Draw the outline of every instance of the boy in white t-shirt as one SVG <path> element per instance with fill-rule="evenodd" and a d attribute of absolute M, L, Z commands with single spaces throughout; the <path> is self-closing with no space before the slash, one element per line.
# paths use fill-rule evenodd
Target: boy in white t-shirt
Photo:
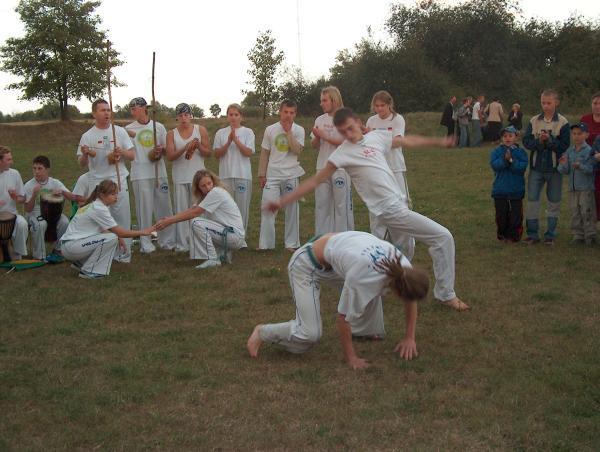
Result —
<path fill-rule="evenodd" d="M 339 168 L 330 179 L 319 185 L 315 191 L 315 234 L 318 235 L 331 232 L 341 232 L 354 229 L 354 222 L 351 181 L 345 170 Z M 344 106 L 340 91 L 335 86 L 328 86 L 321 91 L 320 98 L 320 104 L 324 112 L 321 116 L 317 117 L 311 134 L 313 148 L 318 151 L 316 170 L 321 170 L 325 165 L 329 157 L 344 140 L 333 124 L 333 116 L 336 110 Z"/>
<path fill-rule="evenodd" d="M 156 220 L 161 218 L 171 216 L 173 212 L 169 187 L 164 158 L 166 146 L 166 139 L 167 131 L 163 125 L 156 121 L 156 145 L 154 141 L 154 122 L 150 119 L 146 100 L 140 96 L 130 100 L 129 106 L 134 122 L 128 124 L 125 128 L 134 142 L 136 155 L 131 165 L 131 178 L 135 200 L 136 216 L 138 224 L 141 229 L 149 227 L 153 224 L 153 215 Z M 158 244 L 162 249 L 173 250 L 175 246 L 175 228 L 168 228 L 158 233 Z M 156 250 L 149 236 L 142 236 L 140 240 L 140 253 L 148 254 Z M 150 152 L 154 152 L 153 158 L 158 160 L 150 160 Z"/>
<path fill-rule="evenodd" d="M 382 131 L 372 131 L 365 135 L 361 120 L 351 109 L 342 108 L 334 115 L 334 124 L 346 140 L 330 157 L 324 169 L 301 184 L 295 191 L 265 205 L 264 209 L 273 212 L 293 202 L 312 191 L 339 168 L 346 168 L 358 193 L 369 209 L 388 230 L 394 244 L 400 238 L 407 235 L 427 244 L 433 261 L 436 283 L 434 289 L 434 297 L 443 304 L 456 310 L 463 311 L 470 308 L 458 298 L 454 290 L 455 274 L 455 249 L 453 237 L 447 229 L 432 220 L 409 209 L 407 200 L 403 198 L 393 174 L 385 158 L 385 153 L 400 146 L 414 147 L 429 146 L 448 146 L 451 142 L 451 138 L 438 139 L 419 136 L 392 137 L 389 133 Z"/>
<path fill-rule="evenodd" d="M 124 128 L 115 125 L 116 144 L 114 143 L 111 125 L 111 111 L 108 103 L 102 99 L 98 99 L 92 105 L 92 114 L 95 120 L 95 125 L 82 135 L 77 152 L 77 157 L 81 167 L 89 169 L 91 184 L 95 187 L 103 180 L 108 179 L 118 183 L 116 165 L 119 164 L 120 187 L 117 202 L 110 206 L 111 214 L 119 226 L 129 230 L 131 226 L 131 213 L 127 177 L 129 173 L 123 160 L 135 160 L 135 148 L 128 134 Z M 120 262 L 129 263 L 131 259 L 131 239 L 127 237 L 125 241 L 126 247 L 114 259 Z"/>
<path fill-rule="evenodd" d="M 27 247 L 28 227 L 27 222 L 23 216 L 19 215 L 17 208 L 17 204 L 25 202 L 24 186 L 19 172 L 11 167 L 13 163 L 13 159 L 11 151 L 8 147 L 0 145 L 0 212 L 8 212 L 16 216 L 16 220 L 14 230 L 12 236 L 12 240 L 15 256 L 15 260 L 19 260 L 23 256 L 27 254 Z"/>
<path fill-rule="evenodd" d="M 267 127 L 264 134 L 258 172 L 261 187 L 263 191 L 261 204 L 265 205 L 277 200 L 285 193 L 289 193 L 295 190 L 299 183 L 299 178 L 305 173 L 298 160 L 298 155 L 302 152 L 305 138 L 305 132 L 303 128 L 294 122 L 297 111 L 297 106 L 295 102 L 290 100 L 286 100 L 281 103 L 279 111 L 280 121 Z M 296 200 L 285 208 L 285 247 L 290 251 L 294 251 L 300 246 L 299 235 L 299 210 L 298 201 Z M 276 213 L 263 210 L 261 217 L 261 225 L 259 243 L 259 250 L 275 249 L 275 219 Z"/>
<path fill-rule="evenodd" d="M 32 171 L 34 177 L 25 184 L 24 189 L 26 199 L 24 207 L 26 213 L 30 231 L 32 254 L 32 258 L 43 260 L 47 257 L 46 248 L 45 236 L 49 225 L 42 215 L 40 204 L 41 197 L 47 194 L 57 194 L 61 195 L 68 200 L 73 200 L 74 197 L 60 180 L 50 177 L 49 172 L 51 164 L 49 159 L 45 156 L 38 156 L 33 159 Z M 69 223 L 68 218 L 63 213 L 55 226 L 57 240 L 52 244 L 54 247 L 53 252 L 60 253 L 60 239 L 66 230 Z"/>
<path fill-rule="evenodd" d="M 240 105 L 232 104 L 227 107 L 226 113 L 229 126 L 218 130 L 215 136 L 213 148 L 216 157 L 219 161 L 219 177 L 230 192 L 239 208 L 244 222 L 244 227 L 247 233 L 248 220 L 252 189 L 252 178 L 250 157 L 255 153 L 255 136 L 252 129 L 242 126 L 242 110 Z"/>

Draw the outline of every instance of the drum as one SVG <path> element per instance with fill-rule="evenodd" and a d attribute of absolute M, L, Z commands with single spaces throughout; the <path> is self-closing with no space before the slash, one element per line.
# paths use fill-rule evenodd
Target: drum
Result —
<path fill-rule="evenodd" d="M 40 195 L 40 208 L 41 218 L 47 222 L 47 228 L 45 234 L 45 241 L 50 242 L 55 242 L 57 239 L 57 225 L 62 215 L 64 203 L 64 197 L 60 194 L 44 193 Z"/>
<path fill-rule="evenodd" d="M 4 212 L 0 212 L 0 247 L 2 254 L 2 262 L 11 262 L 11 256 L 9 247 L 10 243 L 14 230 L 16 222 L 16 215 L 6 211 Z"/>

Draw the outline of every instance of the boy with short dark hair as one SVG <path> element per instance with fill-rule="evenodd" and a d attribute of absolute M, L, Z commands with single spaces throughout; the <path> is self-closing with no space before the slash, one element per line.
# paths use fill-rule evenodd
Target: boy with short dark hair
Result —
<path fill-rule="evenodd" d="M 584 123 L 579 123 L 571 126 L 571 136 L 572 144 L 560 158 L 558 169 L 560 173 L 569 175 L 569 202 L 571 213 L 571 228 L 573 236 L 572 243 L 584 243 L 588 245 L 593 245 L 596 238 L 596 210 L 594 194 L 594 167 L 595 161 L 593 157 L 594 153 L 592 149 L 586 142 L 588 135 L 588 126 Z"/>
<path fill-rule="evenodd" d="M 12 236 L 12 240 L 14 251 L 14 260 L 20 260 L 22 256 L 27 254 L 27 245 L 26 245 L 28 233 L 27 221 L 20 215 L 17 209 L 18 204 L 22 204 L 25 200 L 22 178 L 19 172 L 12 168 L 13 160 L 11 149 L 0 144 L 0 212 L 7 212 L 16 216 L 15 225 Z"/>
<path fill-rule="evenodd" d="M 531 245 L 540 243 L 539 226 L 540 197 L 542 189 L 546 184 L 546 192 L 548 200 L 547 213 L 547 229 L 544 235 L 544 243 L 553 246 L 556 234 L 562 190 L 562 178 L 557 169 L 559 159 L 570 145 L 570 132 L 568 120 L 557 112 L 560 102 L 558 93 L 554 90 L 548 89 L 542 92 L 540 100 L 543 113 L 532 117 L 528 125 L 522 141 L 525 148 L 530 150 L 530 170 L 527 183 L 527 196 L 526 221 L 527 237 L 524 242 Z"/>
<path fill-rule="evenodd" d="M 528 164 L 528 158 L 526 152 L 516 144 L 517 131 L 512 125 L 501 130 L 501 138 L 502 144 L 493 150 L 490 157 L 490 164 L 495 173 L 492 191 L 496 212 L 497 238 L 507 242 L 518 242 L 521 238 L 523 227 L 523 200 L 525 192 L 525 179 L 524 175 Z"/>

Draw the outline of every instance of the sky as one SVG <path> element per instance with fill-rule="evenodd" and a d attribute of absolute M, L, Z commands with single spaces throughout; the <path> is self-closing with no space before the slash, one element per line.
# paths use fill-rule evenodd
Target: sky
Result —
<path fill-rule="evenodd" d="M 124 105 L 133 97 L 141 96 L 150 101 L 152 52 L 156 51 L 156 100 L 171 107 L 182 102 L 199 104 L 208 115 L 208 107 L 215 102 L 223 108 L 230 103 L 243 100 L 242 90 L 249 89 L 247 53 L 253 46 L 260 30 L 271 29 L 279 49 L 285 51 L 285 65 L 300 67 L 305 77 L 312 79 L 327 74 L 339 51 L 352 48 L 370 30 L 374 37 L 383 40 L 389 39 L 384 25 L 392 3 L 388 0 L 370 0 L 363 2 L 344 0 L 235 0 L 222 1 L 177 0 L 103 0 L 97 11 L 115 49 L 119 51 L 124 64 L 113 71 L 115 77 L 127 86 L 113 89 L 113 104 Z M 535 16 L 550 20 L 563 20 L 574 14 L 600 19 L 600 0 L 521 0 L 520 5 L 526 17 Z M 6 114 L 39 108 L 40 102 L 19 100 L 20 93 L 4 88 L 18 79 L 0 70 L 0 111 Z M 22 36 L 23 28 L 15 9 L 19 0 L 0 0 L 0 44 L 10 37 Z M 84 99 L 74 103 L 82 111 L 90 111 L 90 101 Z M 414 4 L 416 0 L 401 0 L 406 5 Z M 456 0 L 445 0 L 444 3 L 455 4 Z"/>

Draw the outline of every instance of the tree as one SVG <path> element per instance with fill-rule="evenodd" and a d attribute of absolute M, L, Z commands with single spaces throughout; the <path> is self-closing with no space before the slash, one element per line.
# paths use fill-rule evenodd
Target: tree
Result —
<path fill-rule="evenodd" d="M 210 111 L 213 116 L 213 117 L 217 118 L 220 114 L 221 113 L 221 109 L 219 105 L 215 103 L 210 106 Z"/>
<path fill-rule="evenodd" d="M 271 30 L 267 30 L 258 34 L 255 45 L 247 54 L 251 67 L 248 72 L 251 78 L 250 82 L 254 87 L 254 92 L 260 101 L 260 105 L 262 109 L 262 118 L 266 118 L 268 108 L 271 102 L 275 101 L 277 97 L 276 74 L 278 69 L 284 58 L 284 53 L 276 49 L 275 40 L 271 35 Z"/>
<path fill-rule="evenodd" d="M 193 117 L 198 118 L 202 118 L 206 115 L 204 115 L 204 111 L 202 108 L 195 104 L 190 104 L 190 105 L 192 112 Z"/>
<path fill-rule="evenodd" d="M 285 74 L 285 81 L 279 87 L 279 100 L 292 99 L 298 104 L 298 114 L 306 116 L 314 116 L 319 115 L 322 111 L 320 105 L 320 90 L 328 84 L 324 78 L 322 77 L 316 81 L 309 81 L 303 76 L 300 70 L 296 68 L 291 68 Z"/>
<path fill-rule="evenodd" d="M 68 103 L 70 99 L 78 100 L 85 96 L 90 100 L 101 95 L 106 88 L 106 32 L 98 29 L 101 19 L 93 12 L 100 5 L 100 1 L 68 0 L 21 0 L 16 9 L 25 26 L 25 35 L 20 38 L 9 38 L 0 49 L 3 70 L 21 77 L 22 81 L 10 84 L 8 88 L 22 91 L 22 99 L 30 100 L 35 99 L 45 102 L 53 101 L 59 104 L 61 120 L 69 119 Z M 118 52 L 111 48 L 110 63 L 112 67 L 123 64 L 118 58 Z"/>

